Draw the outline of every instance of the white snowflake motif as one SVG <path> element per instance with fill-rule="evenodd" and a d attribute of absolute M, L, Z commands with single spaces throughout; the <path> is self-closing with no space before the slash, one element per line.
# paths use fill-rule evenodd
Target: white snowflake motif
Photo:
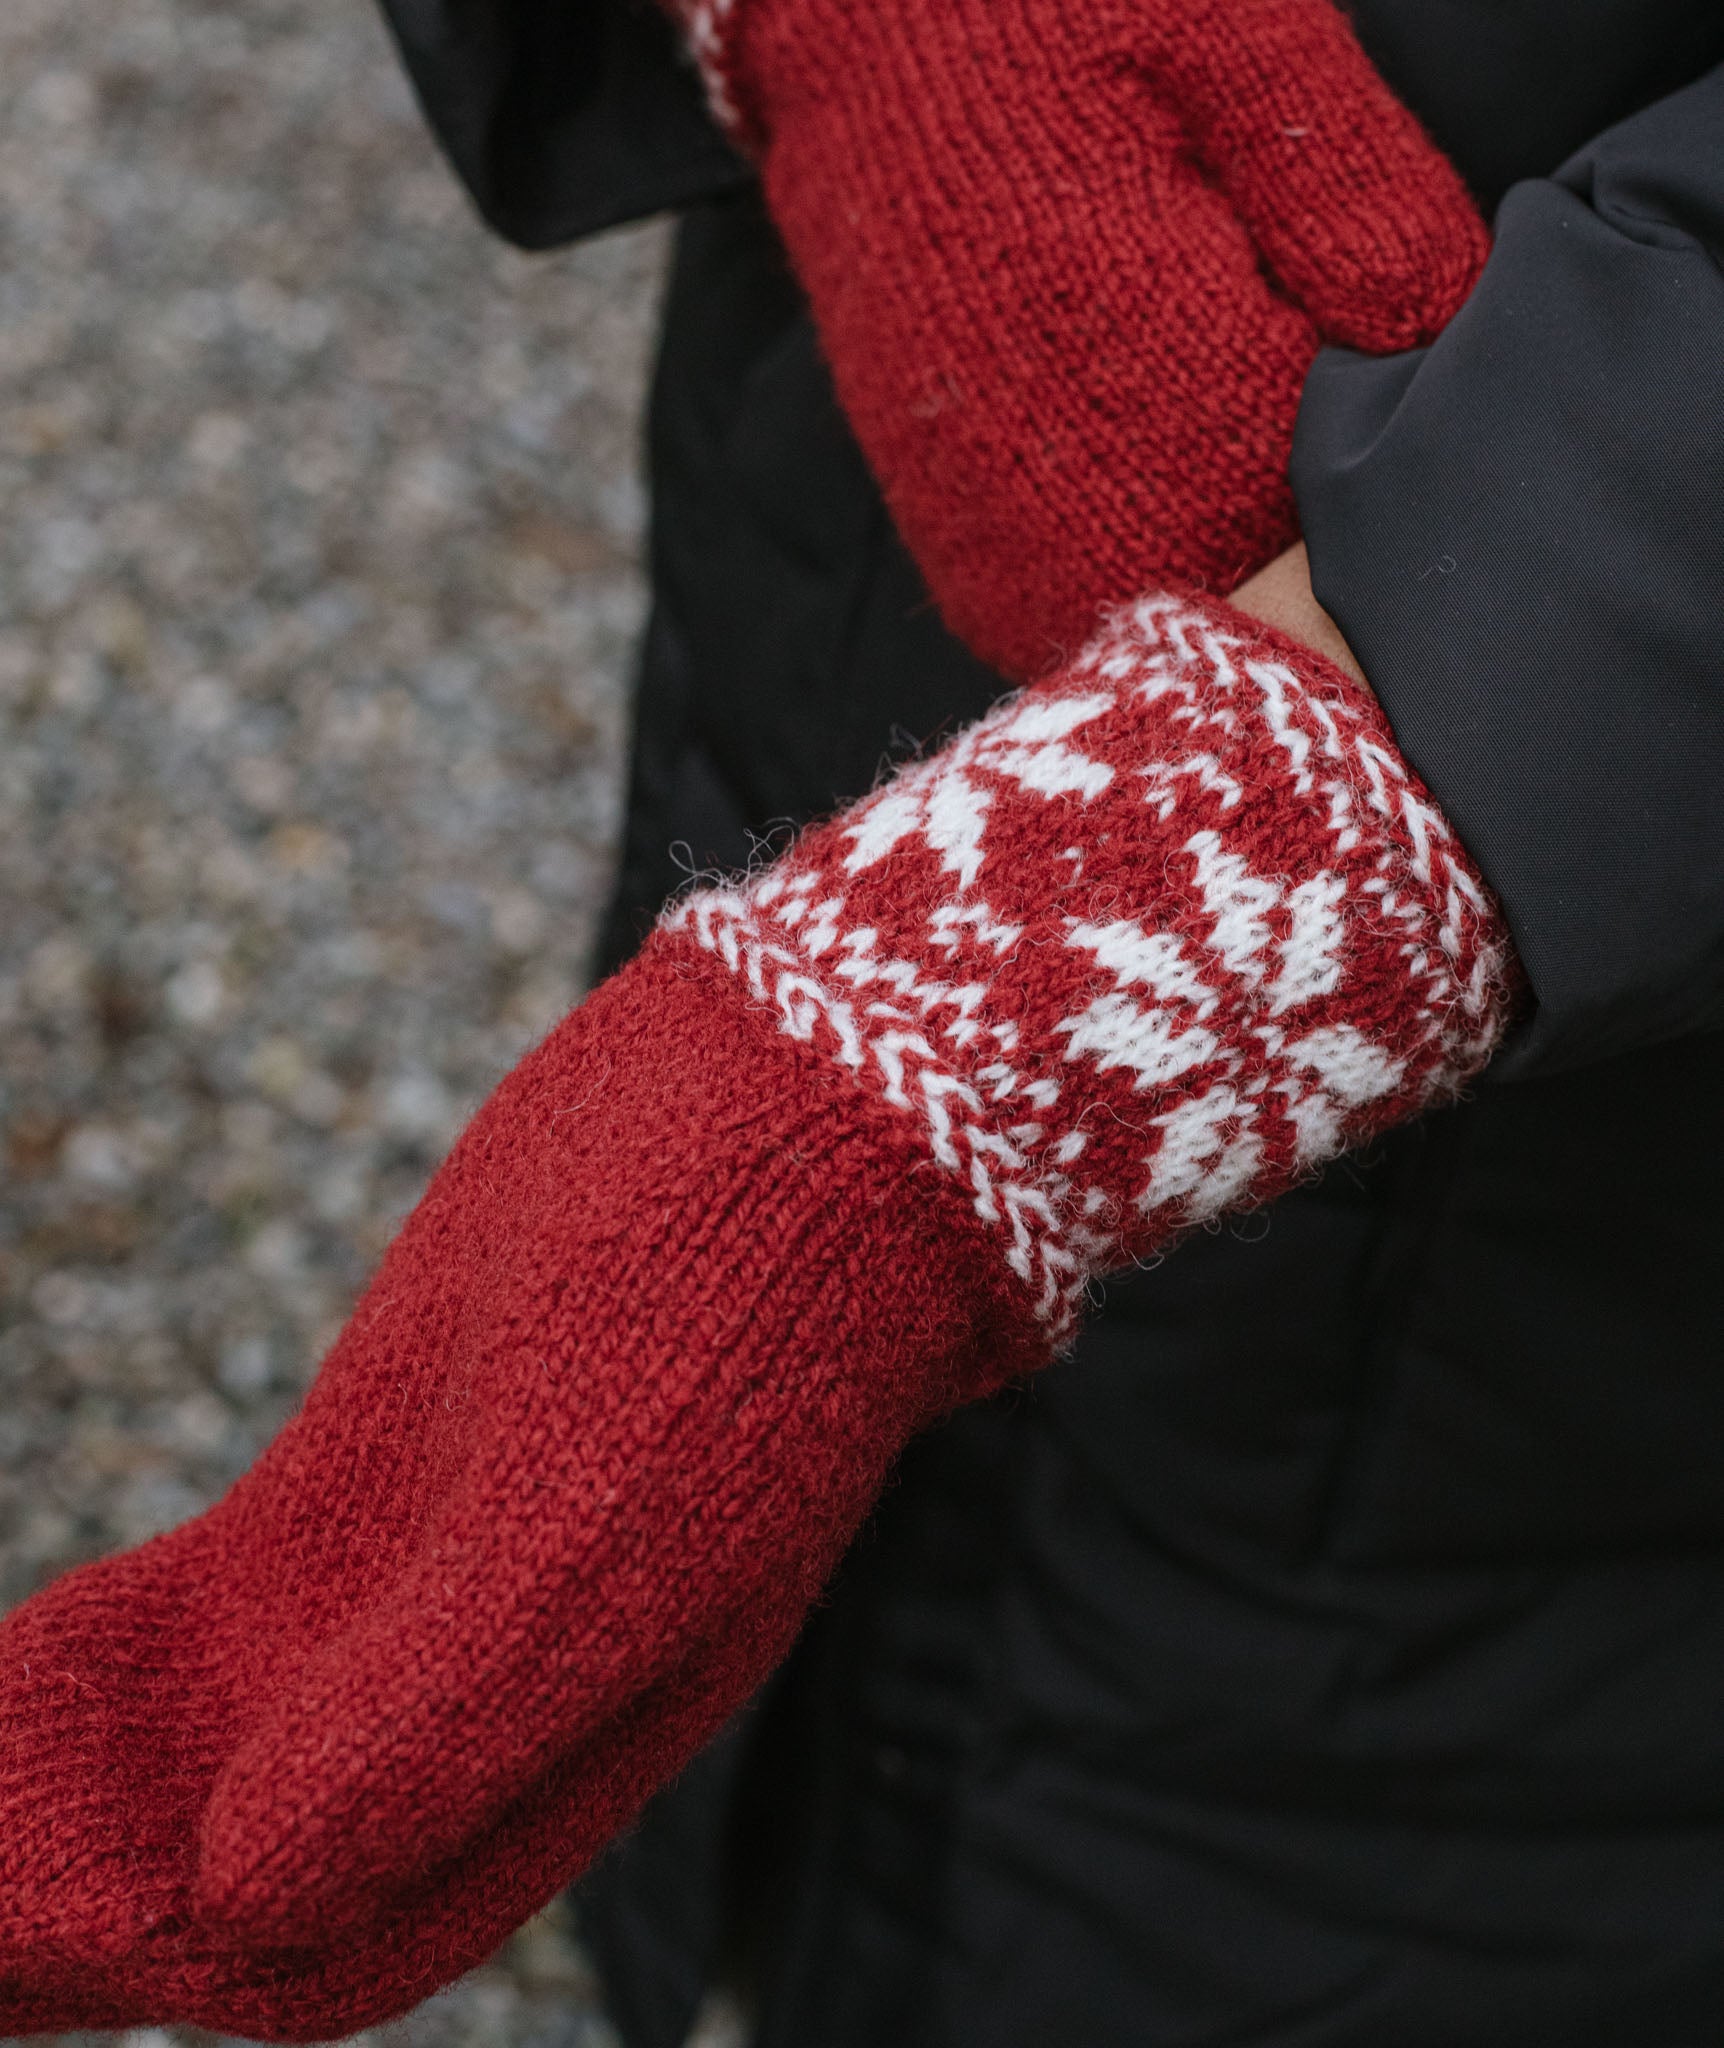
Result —
<path fill-rule="evenodd" d="M 791 1036 L 812 1043 L 921 1133 L 932 1161 L 962 1184 L 1056 1344 L 1076 1325 L 1087 1281 L 1185 1229 L 1270 1195 L 1369 1129 L 1476 1072 L 1504 1027 L 1503 937 L 1463 855 L 1343 676 L 1303 673 L 1200 604 L 1155 597 L 1126 608 L 1061 676 L 1016 697 L 747 882 L 689 895 L 664 920 L 733 973 Z M 1116 859 L 1124 808 L 1149 832 L 1140 889 Z M 1266 803 L 1286 828 L 1267 836 L 1244 825 Z M 1352 1020 L 1386 1019 L 1384 1043 Z M 901 873 L 887 865 L 902 848 L 915 862 Z"/>
<path fill-rule="evenodd" d="M 844 831 L 851 845 L 843 866 L 853 876 L 885 857 L 908 838 L 919 836 L 965 893 L 973 886 L 985 858 L 985 827 L 995 796 L 980 774 L 1006 777 L 1024 791 L 1047 797 L 1078 795 L 1089 801 L 1102 794 L 1114 780 L 1114 769 L 1065 743 L 1075 731 L 1116 707 L 1113 692 L 1013 700 L 969 730 L 929 762 L 906 771 L 865 803 L 856 822 Z"/>

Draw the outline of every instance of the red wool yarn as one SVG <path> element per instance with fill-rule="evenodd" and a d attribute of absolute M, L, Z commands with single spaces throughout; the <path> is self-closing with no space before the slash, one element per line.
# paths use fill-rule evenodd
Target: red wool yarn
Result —
<path fill-rule="evenodd" d="M 683 21 L 720 115 L 758 160 L 766 201 L 810 300 L 843 407 L 946 620 L 978 653 L 1010 676 L 1033 676 L 1087 640 L 1103 603 L 1169 581 L 1230 589 L 1295 538 L 1287 465 L 1300 390 L 1321 342 L 1385 353 L 1429 342 L 1463 302 L 1485 258 L 1486 234 L 1457 176 L 1376 73 L 1330 0 L 666 0 Z"/>
<path fill-rule="evenodd" d="M 403 2011 L 473 1965 L 578 1872 L 771 1670 L 917 1427 L 1053 1357 L 1074 1326 L 1088 1281 L 1225 1212 L 1268 1200 L 1333 1154 L 1449 1095 L 1486 1062 L 1508 1019 L 1515 973 L 1500 915 L 1364 688 L 1219 603 L 1159 596 L 1119 611 L 1084 653 L 750 877 L 678 902 L 640 956 L 565 1020 L 484 1105 L 396 1240 L 295 1421 L 212 1512 L 132 1553 L 70 1573 L 0 1627 L 0 2033 L 175 2021 L 282 2040 L 325 2038 Z"/>

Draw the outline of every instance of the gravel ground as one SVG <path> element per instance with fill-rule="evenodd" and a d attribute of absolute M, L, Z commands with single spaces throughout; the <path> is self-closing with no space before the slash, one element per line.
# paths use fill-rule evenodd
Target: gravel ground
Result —
<path fill-rule="evenodd" d="M 210 1501 L 282 1423 L 386 1240 L 473 1104 L 579 993 L 616 834 L 628 654 L 642 611 L 637 423 L 665 235 L 649 226 L 546 259 L 509 253 L 478 227 L 426 137 L 380 26 L 362 0 L 4 0 L 0 24 L 0 840 L 0 1607 L 73 1564 L 172 1525 Z M 521 1935 L 500 1961 L 374 2041 L 597 2046 L 608 2038 L 564 1915 Z M 203 2038 L 141 2031 L 129 2048 Z"/>

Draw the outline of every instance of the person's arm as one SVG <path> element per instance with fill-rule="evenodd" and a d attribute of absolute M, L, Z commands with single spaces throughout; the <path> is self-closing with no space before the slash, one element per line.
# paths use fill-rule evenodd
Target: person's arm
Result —
<path fill-rule="evenodd" d="M 749 876 L 680 899 L 637 957 L 568 1017 L 483 1106 L 390 1250 L 297 1417 L 216 1509 L 138 1550 L 67 1575 L 0 1624 L 0 2032 L 187 2020 L 252 2037 L 325 2038 L 402 2010 L 479 1959 L 577 1872 L 753 1691 L 782 1654 L 913 1430 L 1055 1357 L 1084 1311 L 1089 1284 L 1291 1184 L 1459 1089 L 1487 1062 L 1517 999 L 1516 971 L 1488 892 L 1350 673 L 1217 601 L 1150 593 L 1120 606 L 1083 652 Z"/>
<path fill-rule="evenodd" d="M 1724 1025 L 1724 102 L 1720 70 L 1608 131 L 1549 178 L 1515 185 L 1497 214 L 1495 249 L 1468 305 L 1430 348 L 1380 360 L 1332 349 L 1319 356 L 1305 388 L 1292 467 L 1316 596 L 1355 652 L 1399 739 L 1497 890 L 1537 1005 L 1492 1072 L 1506 1079 L 1569 1067 Z"/>
<path fill-rule="evenodd" d="M 1302 540 L 1253 574 L 1230 595 L 1232 606 L 1334 662 L 1359 684 L 1369 686 L 1360 663 L 1330 614 L 1320 605 L 1312 589 L 1308 551 Z"/>
<path fill-rule="evenodd" d="M 1321 339 L 1392 351 L 1433 334 L 1464 297 L 1483 257 L 1484 231 L 1459 179 L 1376 72 L 1331 0 L 873 0 L 526 0 L 382 0 L 430 121 L 483 215 L 513 241 L 540 247 L 755 177 L 812 309 L 845 411 L 939 609 L 972 650 L 1009 677 L 1032 677 L 1073 652 L 1106 605 L 1168 582 L 1224 591 L 1294 537 L 1286 468 L 1300 384 Z M 719 126 L 699 106 L 700 76 Z"/>
<path fill-rule="evenodd" d="M 692 0 L 660 0 L 682 20 L 720 115 L 758 167 L 762 197 L 809 303 L 841 406 L 940 614 L 961 640 L 1002 675 L 1033 678 L 1084 643 L 1105 606 L 1167 584 L 1228 589 L 1295 537 L 1286 469 L 1299 390 L 1320 339 L 1390 352 L 1435 334 L 1477 276 L 1484 231 L 1459 179 L 1375 71 L 1332 0 Z"/>

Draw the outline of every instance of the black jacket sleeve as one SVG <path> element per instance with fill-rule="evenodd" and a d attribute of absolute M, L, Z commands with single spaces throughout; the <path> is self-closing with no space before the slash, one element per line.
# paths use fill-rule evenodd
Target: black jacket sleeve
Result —
<path fill-rule="evenodd" d="M 1574 1065 L 1724 1024 L 1724 69 L 1613 127 L 1550 176 L 1513 185 L 1497 213 L 1496 245 L 1476 294 L 1433 348 L 1383 360 L 1326 350 L 1309 378 L 1298 424 L 1293 477 L 1319 595 L 1355 649 L 1407 752 L 1499 892 L 1532 984 L 1537 1006 L 1499 1066 L 1505 1078 Z"/>
<path fill-rule="evenodd" d="M 486 221 L 507 239 L 525 248 L 540 249 L 740 186 L 752 175 L 707 114 L 697 73 L 683 57 L 670 21 L 648 0 L 383 0 L 384 11 L 431 126 Z"/>

